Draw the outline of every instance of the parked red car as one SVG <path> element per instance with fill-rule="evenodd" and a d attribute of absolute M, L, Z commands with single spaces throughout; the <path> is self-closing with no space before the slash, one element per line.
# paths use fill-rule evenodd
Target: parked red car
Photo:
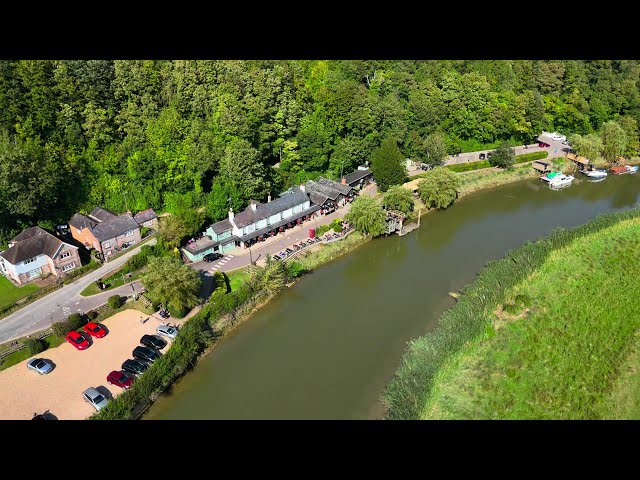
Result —
<path fill-rule="evenodd" d="M 91 322 L 89 322 L 83 327 L 84 331 L 88 333 L 90 335 L 97 338 L 101 338 L 105 336 L 106 335 L 106 331 L 103 327 L 98 324 Z"/>
<path fill-rule="evenodd" d="M 75 348 L 79 350 L 83 350 L 89 347 L 89 342 L 79 333 L 75 331 L 70 331 L 65 337 L 68 342 L 72 344 Z"/>
<path fill-rule="evenodd" d="M 130 388 L 133 382 L 133 376 L 126 373 L 122 371 L 111 371 L 107 377 L 107 381 L 109 384 L 118 386 L 122 388 L 126 389 Z"/>
<path fill-rule="evenodd" d="M 551 145 L 545 142 L 538 142 L 540 148 L 549 148 L 550 146 Z"/>

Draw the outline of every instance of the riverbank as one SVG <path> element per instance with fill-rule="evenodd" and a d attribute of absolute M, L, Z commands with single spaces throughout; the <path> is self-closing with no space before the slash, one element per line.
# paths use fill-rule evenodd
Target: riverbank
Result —
<path fill-rule="evenodd" d="M 444 313 L 433 332 L 411 341 L 400 367 L 386 391 L 387 419 L 498 418 L 502 419 L 561 418 L 637 418 L 640 408 L 639 383 L 640 338 L 635 333 L 640 326 L 635 300 L 640 292 L 636 273 L 640 265 L 634 251 L 640 243 L 640 208 L 603 216 L 570 230 L 560 230 L 534 243 L 528 243 L 486 266 L 471 285 L 463 288 L 458 303 Z"/>

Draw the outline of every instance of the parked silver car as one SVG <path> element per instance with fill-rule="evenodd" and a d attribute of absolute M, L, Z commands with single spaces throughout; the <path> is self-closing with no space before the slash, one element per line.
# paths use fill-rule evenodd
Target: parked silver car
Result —
<path fill-rule="evenodd" d="M 97 389 L 91 387 L 82 392 L 83 399 L 94 407 L 96 411 L 100 411 L 103 408 L 108 404 L 109 400 L 102 395 Z"/>
<path fill-rule="evenodd" d="M 27 364 L 27 368 L 36 372 L 42 375 L 50 373 L 53 369 L 53 365 L 50 361 L 43 359 L 39 358 L 35 358 L 30 360 Z"/>
<path fill-rule="evenodd" d="M 156 328 L 156 333 L 163 336 L 173 339 L 175 339 L 179 331 L 175 328 L 164 324 L 161 325 Z"/>

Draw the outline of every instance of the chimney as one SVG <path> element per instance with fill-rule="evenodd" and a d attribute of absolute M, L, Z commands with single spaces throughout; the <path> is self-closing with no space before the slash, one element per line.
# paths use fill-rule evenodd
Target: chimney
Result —
<path fill-rule="evenodd" d="M 306 193 L 306 188 L 303 182 L 301 185 L 300 183 L 300 189 L 301 191 Z"/>
<path fill-rule="evenodd" d="M 271 196 L 269 191 L 267 202 L 270 203 L 271 201 Z"/>
<path fill-rule="evenodd" d="M 234 213 L 232 209 L 233 208 L 230 208 L 228 213 L 229 221 L 233 221 L 234 219 Z"/>
<path fill-rule="evenodd" d="M 251 200 L 250 203 L 251 208 L 255 213 L 256 209 L 256 202 L 255 200 Z"/>
<path fill-rule="evenodd" d="M 346 185 L 347 181 L 346 183 L 346 177 L 342 177 L 342 182 L 341 180 L 342 185 Z"/>

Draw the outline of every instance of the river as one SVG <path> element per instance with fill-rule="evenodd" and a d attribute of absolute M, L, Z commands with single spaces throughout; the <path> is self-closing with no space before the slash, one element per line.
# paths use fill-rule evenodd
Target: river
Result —
<path fill-rule="evenodd" d="M 144 419 L 375 419 L 384 416 L 381 395 L 400 363 L 407 341 L 432 329 L 441 313 L 455 302 L 448 294 L 471 282 L 487 261 L 501 257 L 509 250 L 547 234 L 556 227 L 571 227 L 585 222 L 599 214 L 632 207 L 640 200 L 640 175 L 610 176 L 603 181 L 592 183 L 580 175 L 569 188 L 554 192 L 540 180 L 528 180 L 476 193 L 460 200 L 449 209 L 423 216 L 421 228 L 403 237 L 394 236 L 371 241 L 353 252 L 318 269 L 281 294 L 225 339 L 149 410 Z"/>

